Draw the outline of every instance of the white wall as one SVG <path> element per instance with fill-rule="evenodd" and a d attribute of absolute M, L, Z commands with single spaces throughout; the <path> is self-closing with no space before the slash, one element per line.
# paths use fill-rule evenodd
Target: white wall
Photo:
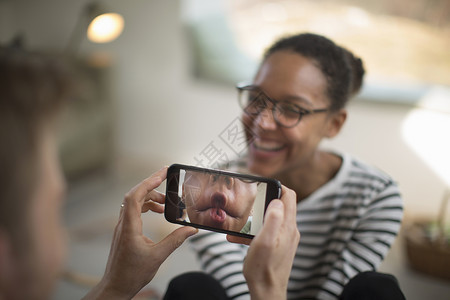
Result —
<path fill-rule="evenodd" d="M 437 216 L 446 185 L 444 179 L 440 177 L 429 166 L 406 142 L 402 131 L 404 123 L 413 108 L 405 105 L 385 104 L 360 101 L 354 101 L 348 106 L 349 112 L 347 121 L 340 135 L 333 140 L 324 142 L 323 146 L 349 152 L 390 174 L 399 184 L 405 203 L 406 216 L 409 217 L 425 215 L 433 217 Z M 438 134 L 444 139 L 450 128 L 442 128 Z M 450 159 L 446 159 L 441 163 L 450 166 Z M 445 117 L 450 120 L 450 114 Z M 424 123 L 424 128 L 428 125 Z"/>
<path fill-rule="evenodd" d="M 79 48 L 80 57 L 96 53 L 104 53 L 113 59 L 111 88 L 113 92 L 117 115 L 116 132 L 117 152 L 120 157 L 138 161 L 142 159 L 166 164 L 175 161 L 189 161 L 216 135 L 226 126 L 232 116 L 238 113 L 233 89 L 212 89 L 208 86 L 202 88 L 200 82 L 192 85 L 188 76 L 190 64 L 187 43 L 183 26 L 181 22 L 179 1 L 161 1 L 135 0 L 131 2 L 116 0 L 102 1 L 113 11 L 121 12 L 125 19 L 125 28 L 123 34 L 116 41 L 102 45 L 95 45 L 85 39 Z M 65 48 L 76 22 L 77 17 L 86 1 L 54 0 L 42 0 L 32 1 L 16 0 L 2 2 L 0 16 L 7 15 L 12 11 L 17 17 L 2 20 L 10 30 L 0 30 L 0 42 L 7 42 L 15 33 L 24 33 L 27 47 L 40 50 L 60 51 Z M 219 109 L 220 113 L 211 113 Z"/>

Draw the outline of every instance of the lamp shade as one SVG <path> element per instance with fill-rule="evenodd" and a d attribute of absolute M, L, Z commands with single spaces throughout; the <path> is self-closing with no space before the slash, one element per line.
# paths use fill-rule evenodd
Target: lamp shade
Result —
<path fill-rule="evenodd" d="M 66 47 L 66 53 L 76 53 L 81 43 L 87 35 L 88 39 L 92 42 L 97 43 L 105 43 L 113 41 L 122 33 L 124 26 L 124 18 L 119 14 L 106 11 L 103 7 L 96 2 L 90 2 L 84 6 L 76 23 Z"/>
<path fill-rule="evenodd" d="M 97 43 L 105 43 L 110 42 L 114 40 L 122 33 L 124 26 L 124 21 L 123 17 L 119 14 L 115 13 L 105 13 L 96 16 L 90 23 L 87 30 L 87 36 L 90 41 Z"/>

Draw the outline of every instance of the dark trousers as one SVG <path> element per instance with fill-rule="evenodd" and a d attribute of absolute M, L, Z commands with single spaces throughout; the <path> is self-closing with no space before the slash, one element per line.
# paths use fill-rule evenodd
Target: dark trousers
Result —
<path fill-rule="evenodd" d="M 399 286 L 397 279 L 392 275 L 369 271 L 360 273 L 350 280 L 345 286 L 339 300 L 406 300 Z M 177 276 L 170 282 L 163 300 L 175 300 L 179 299 L 188 300 L 211 299 L 228 300 L 225 290 L 218 281 L 208 274 L 199 272 L 191 272 Z"/>
<path fill-rule="evenodd" d="M 404 300 L 406 299 L 401 290 L 397 280 L 393 275 L 370 271 L 366 271 L 358 274 L 354 277 L 345 285 L 342 293 L 339 299 L 342 300 L 351 300 L 355 299 L 362 300 Z"/>
<path fill-rule="evenodd" d="M 229 299 L 222 285 L 214 278 L 208 274 L 200 272 L 188 272 L 180 275 L 171 280 L 169 284 L 165 295 L 164 296 L 163 300 L 200 300 L 204 299 L 225 300 Z"/>

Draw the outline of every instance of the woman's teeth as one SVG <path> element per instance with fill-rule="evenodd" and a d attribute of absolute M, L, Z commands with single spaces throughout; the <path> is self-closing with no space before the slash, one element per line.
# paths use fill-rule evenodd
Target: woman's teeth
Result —
<path fill-rule="evenodd" d="M 254 143 L 255 148 L 259 149 L 257 150 L 270 151 L 277 151 L 281 150 L 284 146 L 284 145 L 277 142 L 267 141 L 261 141 L 255 140 Z"/>

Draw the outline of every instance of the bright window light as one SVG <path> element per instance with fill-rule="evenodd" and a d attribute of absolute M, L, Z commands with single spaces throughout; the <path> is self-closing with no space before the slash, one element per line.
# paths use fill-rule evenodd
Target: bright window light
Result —
<path fill-rule="evenodd" d="M 437 103 L 446 104 L 447 108 L 450 91 L 445 89 L 440 90 L 436 90 L 428 95 L 421 103 L 425 108 L 418 108 L 411 111 L 404 121 L 402 131 L 403 136 L 406 142 L 417 155 L 440 177 L 447 186 L 450 186 L 450 140 L 447 135 L 450 129 L 450 115 L 448 110 L 442 108 L 438 109 L 433 107 Z M 444 100 L 445 96 L 445 101 L 439 101 L 440 97 Z"/>

